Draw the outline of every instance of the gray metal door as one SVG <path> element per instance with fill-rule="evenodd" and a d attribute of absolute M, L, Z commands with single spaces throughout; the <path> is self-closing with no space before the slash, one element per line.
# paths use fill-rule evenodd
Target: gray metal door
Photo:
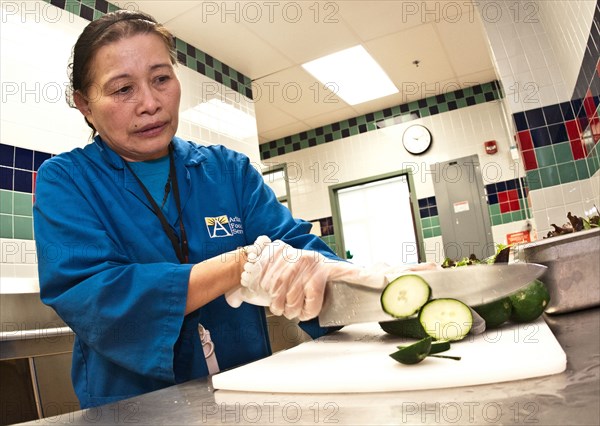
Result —
<path fill-rule="evenodd" d="M 487 201 L 482 178 L 479 160 L 477 154 L 457 159 L 433 164 L 431 168 L 435 194 L 439 217 L 445 256 L 455 260 L 475 254 L 477 258 L 482 259 L 491 255 L 495 252 Z"/>

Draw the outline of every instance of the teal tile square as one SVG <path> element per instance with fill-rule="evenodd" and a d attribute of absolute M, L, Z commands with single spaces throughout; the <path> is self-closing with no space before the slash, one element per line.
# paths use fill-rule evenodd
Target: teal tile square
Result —
<path fill-rule="evenodd" d="M 578 179 L 577 171 L 574 162 L 569 162 L 571 163 L 560 164 L 557 166 L 559 174 L 561 184 L 577 181 Z"/>
<path fill-rule="evenodd" d="M 18 215 L 31 217 L 32 215 L 33 202 L 31 194 L 14 192 L 14 201 L 13 214 Z"/>
<path fill-rule="evenodd" d="M 523 220 L 525 219 L 525 215 L 523 210 L 520 211 L 511 213 L 512 219 L 512 221 L 516 221 Z"/>
<path fill-rule="evenodd" d="M 542 187 L 541 179 L 539 169 L 528 171 L 526 173 L 526 179 L 529 190 L 534 190 L 541 189 Z"/>
<path fill-rule="evenodd" d="M 1 190 L 0 191 L 0 213 L 11 214 L 13 213 L 13 191 Z"/>
<path fill-rule="evenodd" d="M 14 238 L 20 239 L 33 240 L 33 221 L 31 217 L 27 217 L 15 216 L 14 219 Z"/>
<path fill-rule="evenodd" d="M 556 164 L 556 159 L 554 153 L 553 146 L 544 146 L 546 147 L 541 147 L 534 150 L 537 161 L 538 167 L 542 167 L 554 165 Z"/>
<path fill-rule="evenodd" d="M 68 12 L 72 13 L 77 16 L 80 16 L 81 5 L 81 1 L 79 0 L 67 0 L 65 4 L 65 10 Z"/>
<path fill-rule="evenodd" d="M 486 99 L 484 95 L 482 94 L 476 94 L 475 97 L 476 104 L 486 103 Z"/>
<path fill-rule="evenodd" d="M 434 227 L 439 227 L 440 225 L 439 216 L 434 216 L 430 217 L 431 221 L 431 225 Z"/>
<path fill-rule="evenodd" d="M 0 217 L 0 237 L 3 238 L 14 238 L 13 235 L 13 216 L 11 215 L 5 215 L 1 214 Z"/>
<path fill-rule="evenodd" d="M 504 213 L 500 215 L 503 224 L 511 223 L 513 221 L 512 217 L 512 213 L 508 212 L 510 213 Z"/>
<path fill-rule="evenodd" d="M 552 146 L 556 160 L 557 164 L 573 161 L 573 155 L 569 141 L 565 143 L 561 143 L 553 145 Z"/>
<path fill-rule="evenodd" d="M 428 229 L 423 229 L 423 234 L 424 238 L 432 238 L 433 236 L 433 229 L 431 228 L 426 228 Z"/>
<path fill-rule="evenodd" d="M 437 226 L 432 228 L 433 232 L 433 236 L 436 237 L 442 236 L 441 235 L 441 227 Z"/>
<path fill-rule="evenodd" d="M 493 204 L 489 206 L 490 214 L 492 215 L 496 215 L 500 214 L 500 204 Z"/>
<path fill-rule="evenodd" d="M 447 103 L 439 103 L 438 105 L 438 109 L 439 113 L 448 112 L 449 110 Z"/>
<path fill-rule="evenodd" d="M 184 53 L 187 52 L 187 43 L 182 40 L 178 38 L 176 38 L 176 43 L 175 41 L 176 49 Z"/>
<path fill-rule="evenodd" d="M 493 226 L 497 225 L 501 225 L 502 223 L 502 217 L 498 214 L 496 215 L 492 215 L 491 217 L 491 221 Z"/>
<path fill-rule="evenodd" d="M 540 174 L 541 183 L 543 188 L 554 186 L 559 184 L 560 180 L 557 166 L 555 165 L 549 167 L 545 167 L 538 169 Z"/>
<path fill-rule="evenodd" d="M 576 160 L 575 163 L 575 167 L 577 171 L 578 179 L 581 180 L 586 179 L 590 177 L 590 175 L 587 162 L 584 158 L 580 160 Z"/>
<path fill-rule="evenodd" d="M 423 229 L 427 228 L 431 228 L 432 226 L 431 219 L 429 217 L 421 219 L 421 225 Z"/>

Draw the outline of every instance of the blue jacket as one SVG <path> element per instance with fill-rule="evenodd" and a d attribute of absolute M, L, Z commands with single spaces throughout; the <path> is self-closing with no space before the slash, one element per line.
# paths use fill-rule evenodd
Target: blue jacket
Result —
<path fill-rule="evenodd" d="M 43 164 L 37 174 L 34 213 L 35 235 L 39 265 L 40 291 L 43 302 L 51 306 L 75 332 L 72 377 L 75 391 L 83 408 L 108 403 L 208 375 L 198 332 L 199 322 L 210 331 L 220 368 L 226 369 L 271 355 L 264 308 L 246 304 L 234 310 L 221 297 L 184 317 L 189 274 L 193 264 L 253 242 L 260 235 L 282 240 L 295 247 L 316 250 L 331 258 L 336 257 L 322 240 L 308 233 L 311 224 L 293 219 L 288 210 L 280 204 L 247 157 L 221 146 L 200 146 L 177 138 L 173 139 L 176 170 L 179 184 L 183 219 L 189 241 L 190 264 L 179 264 L 172 246 L 144 194 L 120 157 L 98 137 L 90 145 L 54 157 Z M 303 328 L 314 338 L 326 333 L 314 320 L 303 324 Z M 169 208 L 166 219 L 178 232 L 178 214 L 176 208 Z"/>

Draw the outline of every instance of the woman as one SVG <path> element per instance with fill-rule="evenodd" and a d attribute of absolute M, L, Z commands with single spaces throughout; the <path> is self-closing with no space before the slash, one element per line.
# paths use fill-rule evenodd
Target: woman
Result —
<path fill-rule="evenodd" d="M 264 308 L 243 301 L 269 305 L 274 314 L 311 321 L 300 324 L 314 338 L 326 333 L 314 319 L 321 307 L 325 282 L 333 278 L 384 280 L 379 276 L 361 276 L 361 270 L 339 260 L 320 239 L 308 233 L 309 224 L 293 219 L 286 208 L 282 207 L 246 157 L 221 146 L 201 146 L 176 138 L 181 87 L 175 72 L 175 53 L 171 34 L 150 16 L 137 12 L 122 11 L 106 15 L 85 27 L 74 48 L 71 69 L 71 99 L 96 136 L 86 147 L 56 156 L 41 167 L 37 175 L 34 215 L 42 301 L 54 308 L 75 333 L 72 378 L 82 408 L 100 405 L 208 375 L 215 360 L 223 370 L 270 355 Z M 208 329 L 213 343 L 206 345 L 207 333 L 198 333 Z"/>

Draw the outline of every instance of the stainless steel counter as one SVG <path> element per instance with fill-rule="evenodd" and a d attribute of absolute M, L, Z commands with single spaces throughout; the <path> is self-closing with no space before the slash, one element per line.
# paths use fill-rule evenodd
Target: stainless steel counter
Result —
<path fill-rule="evenodd" d="M 560 374 L 538 378 L 480 386 L 406 392 L 355 394 L 333 394 L 315 395 L 252 393 L 212 390 L 210 380 L 198 380 L 175 386 L 118 403 L 32 422 L 30 424 L 108 425 L 133 423 L 148 425 L 219 424 L 271 424 L 276 425 L 295 424 L 299 425 L 332 424 L 423 424 L 482 425 L 491 424 L 600 425 L 600 308 L 554 316 L 547 316 L 546 320 L 567 354 L 567 370 Z"/>

